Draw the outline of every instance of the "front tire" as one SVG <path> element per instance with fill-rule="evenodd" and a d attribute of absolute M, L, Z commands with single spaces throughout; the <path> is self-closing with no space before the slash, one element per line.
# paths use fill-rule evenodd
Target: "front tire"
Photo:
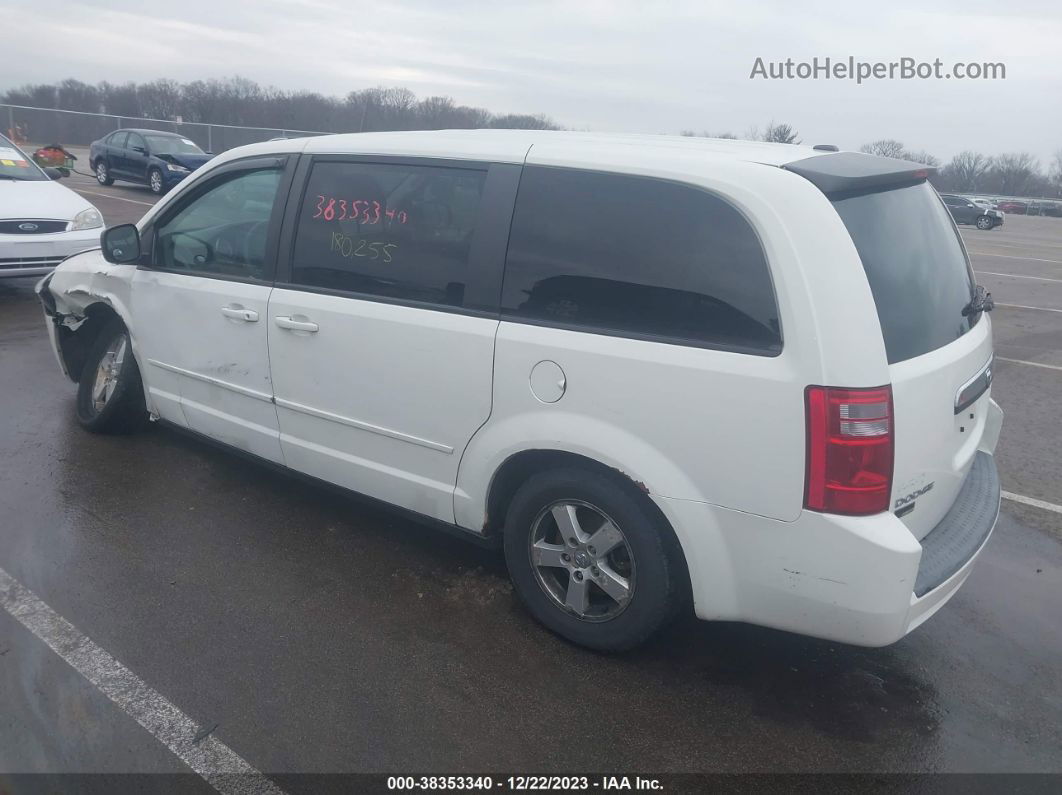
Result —
<path fill-rule="evenodd" d="M 146 410 L 140 373 L 131 348 L 128 332 L 120 321 L 114 320 L 102 330 L 88 353 L 79 381 L 77 400 L 77 415 L 79 423 L 88 430 L 97 433 L 127 433 L 141 428 L 146 418 Z"/>
<path fill-rule="evenodd" d="M 97 180 L 100 185 L 107 186 L 113 185 L 114 179 L 109 174 L 109 170 L 106 161 L 102 159 L 97 161 L 95 168 L 95 175 Z"/>
<path fill-rule="evenodd" d="M 976 221 L 976 226 L 979 230 L 986 231 L 992 229 L 994 225 L 993 219 L 987 216 L 979 216 Z"/>
<path fill-rule="evenodd" d="M 165 191 L 165 186 L 162 173 L 159 169 L 153 168 L 149 171 L 148 178 L 148 184 L 153 194 L 162 195 Z"/>
<path fill-rule="evenodd" d="M 516 592 L 533 616 L 549 629 L 577 644 L 600 651 L 622 651 L 639 645 L 661 628 L 681 604 L 683 570 L 677 545 L 638 493 L 604 474 L 587 469 L 567 468 L 535 474 L 518 490 L 509 507 L 504 534 L 505 557 Z"/>

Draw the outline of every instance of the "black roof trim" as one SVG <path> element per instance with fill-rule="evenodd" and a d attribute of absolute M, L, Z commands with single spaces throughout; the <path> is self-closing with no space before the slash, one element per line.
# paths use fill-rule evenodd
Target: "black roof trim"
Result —
<path fill-rule="evenodd" d="M 934 167 L 915 162 L 854 152 L 840 152 L 809 157 L 786 164 L 783 168 L 806 178 L 827 194 L 841 192 L 880 189 L 923 181 L 936 171 Z"/>

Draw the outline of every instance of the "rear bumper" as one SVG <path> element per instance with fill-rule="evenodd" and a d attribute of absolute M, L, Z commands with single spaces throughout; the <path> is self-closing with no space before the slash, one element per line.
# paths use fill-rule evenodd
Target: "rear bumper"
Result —
<path fill-rule="evenodd" d="M 85 250 L 99 247 L 102 228 L 38 235 L 0 235 L 0 278 L 6 278 L 44 275 L 51 271 L 58 263 L 67 257 Z"/>
<path fill-rule="evenodd" d="M 847 517 L 804 511 L 794 522 L 782 522 L 692 501 L 657 498 L 657 502 L 673 524 L 683 546 L 690 572 L 696 614 L 706 620 L 737 620 L 862 646 L 884 646 L 898 641 L 942 607 L 961 587 L 987 544 L 999 513 L 1000 488 L 995 461 L 991 453 L 992 446 L 983 443 L 955 504 L 935 528 L 920 543 L 891 512 L 868 517 Z"/>

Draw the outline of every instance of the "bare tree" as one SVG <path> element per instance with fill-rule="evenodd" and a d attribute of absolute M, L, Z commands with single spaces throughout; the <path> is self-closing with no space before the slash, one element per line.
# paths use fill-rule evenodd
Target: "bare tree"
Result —
<path fill-rule="evenodd" d="M 541 114 L 532 115 L 524 114 L 507 114 L 492 118 L 489 126 L 493 128 L 506 129 L 559 129 L 549 118 Z"/>
<path fill-rule="evenodd" d="M 1062 147 L 1054 152 L 1052 163 L 1048 177 L 1056 196 L 1062 197 Z"/>
<path fill-rule="evenodd" d="M 906 151 L 903 143 L 894 139 L 881 139 L 860 147 L 860 152 L 871 154 L 882 157 L 887 157 L 901 159 L 906 159 Z"/>
<path fill-rule="evenodd" d="M 990 164 L 989 158 L 977 152 L 966 150 L 954 156 L 943 170 L 941 176 L 946 187 L 961 192 L 975 192 L 980 191 L 985 175 L 988 171 Z"/>
<path fill-rule="evenodd" d="M 88 112 L 99 112 L 101 108 L 101 96 L 97 87 L 72 79 L 68 79 L 59 84 L 57 94 L 58 107 L 65 109 Z"/>
<path fill-rule="evenodd" d="M 776 123 L 772 120 L 767 126 L 762 138 L 763 141 L 790 144 L 799 144 L 798 134 L 789 124 L 781 123 Z"/>
<path fill-rule="evenodd" d="M 902 158 L 915 162 L 924 164 L 935 168 L 940 165 L 940 160 L 934 156 L 923 150 L 913 152 L 905 151 Z"/>
<path fill-rule="evenodd" d="M 176 81 L 160 79 L 152 82 L 143 84 L 137 87 L 137 95 L 140 109 L 144 116 L 160 119 L 172 119 L 181 114 L 182 100 L 182 94 L 181 87 Z"/>
<path fill-rule="evenodd" d="M 988 177 L 989 188 L 994 192 L 1002 195 L 1019 196 L 1029 194 L 1039 170 L 1037 160 L 1031 154 L 1024 152 L 999 155 L 992 159 Z"/>

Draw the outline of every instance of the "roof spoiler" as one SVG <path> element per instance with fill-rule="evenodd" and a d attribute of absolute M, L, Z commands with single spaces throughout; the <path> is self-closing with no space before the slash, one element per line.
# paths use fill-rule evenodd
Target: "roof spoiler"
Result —
<path fill-rule="evenodd" d="M 826 194 L 853 191 L 878 190 L 923 181 L 936 172 L 936 168 L 921 163 L 854 152 L 839 152 L 809 157 L 786 164 L 782 168 L 793 172 L 809 180 Z"/>

